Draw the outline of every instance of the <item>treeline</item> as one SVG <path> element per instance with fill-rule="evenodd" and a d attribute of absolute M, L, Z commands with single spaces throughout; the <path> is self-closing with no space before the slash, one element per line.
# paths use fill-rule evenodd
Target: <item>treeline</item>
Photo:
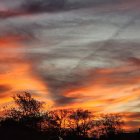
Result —
<path fill-rule="evenodd" d="M 18 94 L 13 97 L 15 104 L 16 104 L 14 108 L 11 108 L 5 111 L 4 115 L 0 118 L 0 137 L 4 139 L 24 139 L 29 140 L 27 139 L 33 140 L 31 139 L 37 140 L 35 139 L 46 140 L 54 140 L 61 139 L 59 140 L 67 139 L 65 140 L 74 139 L 102 139 L 113 138 L 117 135 L 123 132 L 123 127 L 124 123 L 120 114 L 108 114 L 96 116 L 91 112 L 89 110 L 79 109 L 64 109 L 58 110 L 44 111 L 43 108 L 44 103 L 37 100 L 32 97 L 30 93 L 25 93 L 23 94 Z"/>

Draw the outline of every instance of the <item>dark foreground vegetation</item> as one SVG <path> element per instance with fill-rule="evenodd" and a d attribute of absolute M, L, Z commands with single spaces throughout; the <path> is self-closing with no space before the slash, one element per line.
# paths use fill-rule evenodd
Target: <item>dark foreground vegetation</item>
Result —
<path fill-rule="evenodd" d="M 13 98 L 15 102 L 16 106 L 15 108 L 11 108 L 5 111 L 3 115 L 0 119 L 0 139 L 3 140 L 76 140 L 94 140 L 98 139 L 103 140 L 140 140 L 140 134 L 138 133 L 124 133 L 123 127 L 124 123 L 120 114 L 108 114 L 97 116 L 93 116 L 95 115 L 91 112 L 87 110 L 79 109 L 68 109 L 48 111 L 43 111 L 43 102 L 38 101 L 32 97 L 29 93 L 25 93 L 23 94 L 18 94 L 15 96 Z"/>

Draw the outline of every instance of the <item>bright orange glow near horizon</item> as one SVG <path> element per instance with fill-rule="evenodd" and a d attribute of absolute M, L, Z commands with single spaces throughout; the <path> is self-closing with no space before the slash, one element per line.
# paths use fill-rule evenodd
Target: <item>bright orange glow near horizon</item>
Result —
<path fill-rule="evenodd" d="M 14 94 L 26 91 L 35 92 L 35 96 L 44 100 L 48 101 L 45 97 L 48 93 L 47 87 L 45 86 L 41 80 L 32 73 L 32 69 L 31 64 L 25 61 L 23 63 L 24 57 L 24 55 L 22 54 L 18 54 L 16 51 L 16 49 L 23 46 L 18 42 L 20 38 L 18 37 L 7 37 L 5 38 L 0 39 L 0 48 L 2 48 L 3 49 L 0 57 L 4 62 L 5 58 L 7 62 L 3 67 L 6 67 L 3 69 L 7 69 L 5 73 L 3 74 L 1 74 L 0 81 L 2 87 L 2 89 L 4 85 L 5 90 L 0 96 L 0 105 L 6 104 L 11 104 L 13 101 L 12 97 Z M 8 48 L 13 49 L 12 53 L 11 51 L 7 52 Z M 38 95 L 37 91 L 39 91 L 40 94 Z M 20 60 L 20 61 L 18 60 L 19 58 Z M 22 63 L 19 62 L 22 61 Z M 51 103 L 50 100 L 49 103 Z M 11 61 L 14 60 L 13 62 Z M 34 91 L 29 91 L 32 90 Z"/>

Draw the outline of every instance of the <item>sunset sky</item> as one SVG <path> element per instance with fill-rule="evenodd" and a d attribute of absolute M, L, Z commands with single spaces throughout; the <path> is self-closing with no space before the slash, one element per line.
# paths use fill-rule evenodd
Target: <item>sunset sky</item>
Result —
<path fill-rule="evenodd" d="M 110 113 L 119 112 L 123 113 L 127 116 L 128 126 L 133 129 L 138 129 L 140 126 L 140 0 L 66 0 L 65 4 L 62 3 L 63 0 L 54 0 L 57 2 L 52 6 L 52 10 L 35 9 L 31 13 L 31 10 L 27 8 L 26 0 L 0 0 L 0 103 L 1 107 L 12 103 L 12 96 L 17 93 L 24 91 L 28 91 L 32 93 L 34 97 L 44 101 L 50 106 L 56 108 L 80 108 L 78 107 L 87 108 L 99 113 Z M 11 16 L 1 16 L 3 12 L 5 13 L 10 12 Z M 47 0 L 44 0 L 43 6 L 45 5 Z M 56 6 L 61 2 L 61 7 Z M 14 12 L 20 13 L 16 16 Z"/>

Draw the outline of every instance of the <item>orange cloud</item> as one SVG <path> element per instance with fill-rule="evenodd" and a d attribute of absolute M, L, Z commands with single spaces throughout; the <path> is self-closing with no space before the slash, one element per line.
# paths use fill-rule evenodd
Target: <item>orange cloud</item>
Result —
<path fill-rule="evenodd" d="M 0 38 L 0 48 L 3 47 L 1 52 L 0 61 L 0 66 L 1 64 L 0 71 L 0 84 L 4 85 L 10 88 L 10 90 L 6 91 L 6 90 L 2 93 L 0 93 L 0 103 L 1 105 L 5 103 L 11 102 L 12 98 L 10 97 L 17 92 L 16 91 L 32 90 L 35 92 L 37 92 L 37 90 L 40 94 L 40 98 L 44 99 L 47 95 L 47 88 L 40 79 L 33 74 L 33 70 L 30 63 L 25 58 L 24 54 L 20 53 L 16 50 L 18 50 L 23 47 L 20 41 L 23 39 L 20 37 L 14 37 L 14 36 L 12 37 Z"/>
<path fill-rule="evenodd" d="M 71 101 L 71 106 L 79 107 L 83 107 L 92 109 L 97 112 L 124 112 L 128 110 L 135 104 L 137 104 L 138 101 L 140 96 L 140 89 L 139 85 L 140 81 L 140 77 L 138 74 L 139 68 L 134 66 L 134 67 L 127 65 L 128 66 L 123 66 L 116 68 L 97 69 L 97 71 L 92 74 L 93 73 L 90 74 L 89 79 L 86 79 L 85 83 L 89 83 L 82 87 L 71 89 L 67 89 L 63 92 L 63 96 L 67 98 L 73 99 L 72 103 Z M 138 107 L 134 107 L 136 108 L 140 111 Z M 131 108 L 132 112 L 134 111 Z"/>

